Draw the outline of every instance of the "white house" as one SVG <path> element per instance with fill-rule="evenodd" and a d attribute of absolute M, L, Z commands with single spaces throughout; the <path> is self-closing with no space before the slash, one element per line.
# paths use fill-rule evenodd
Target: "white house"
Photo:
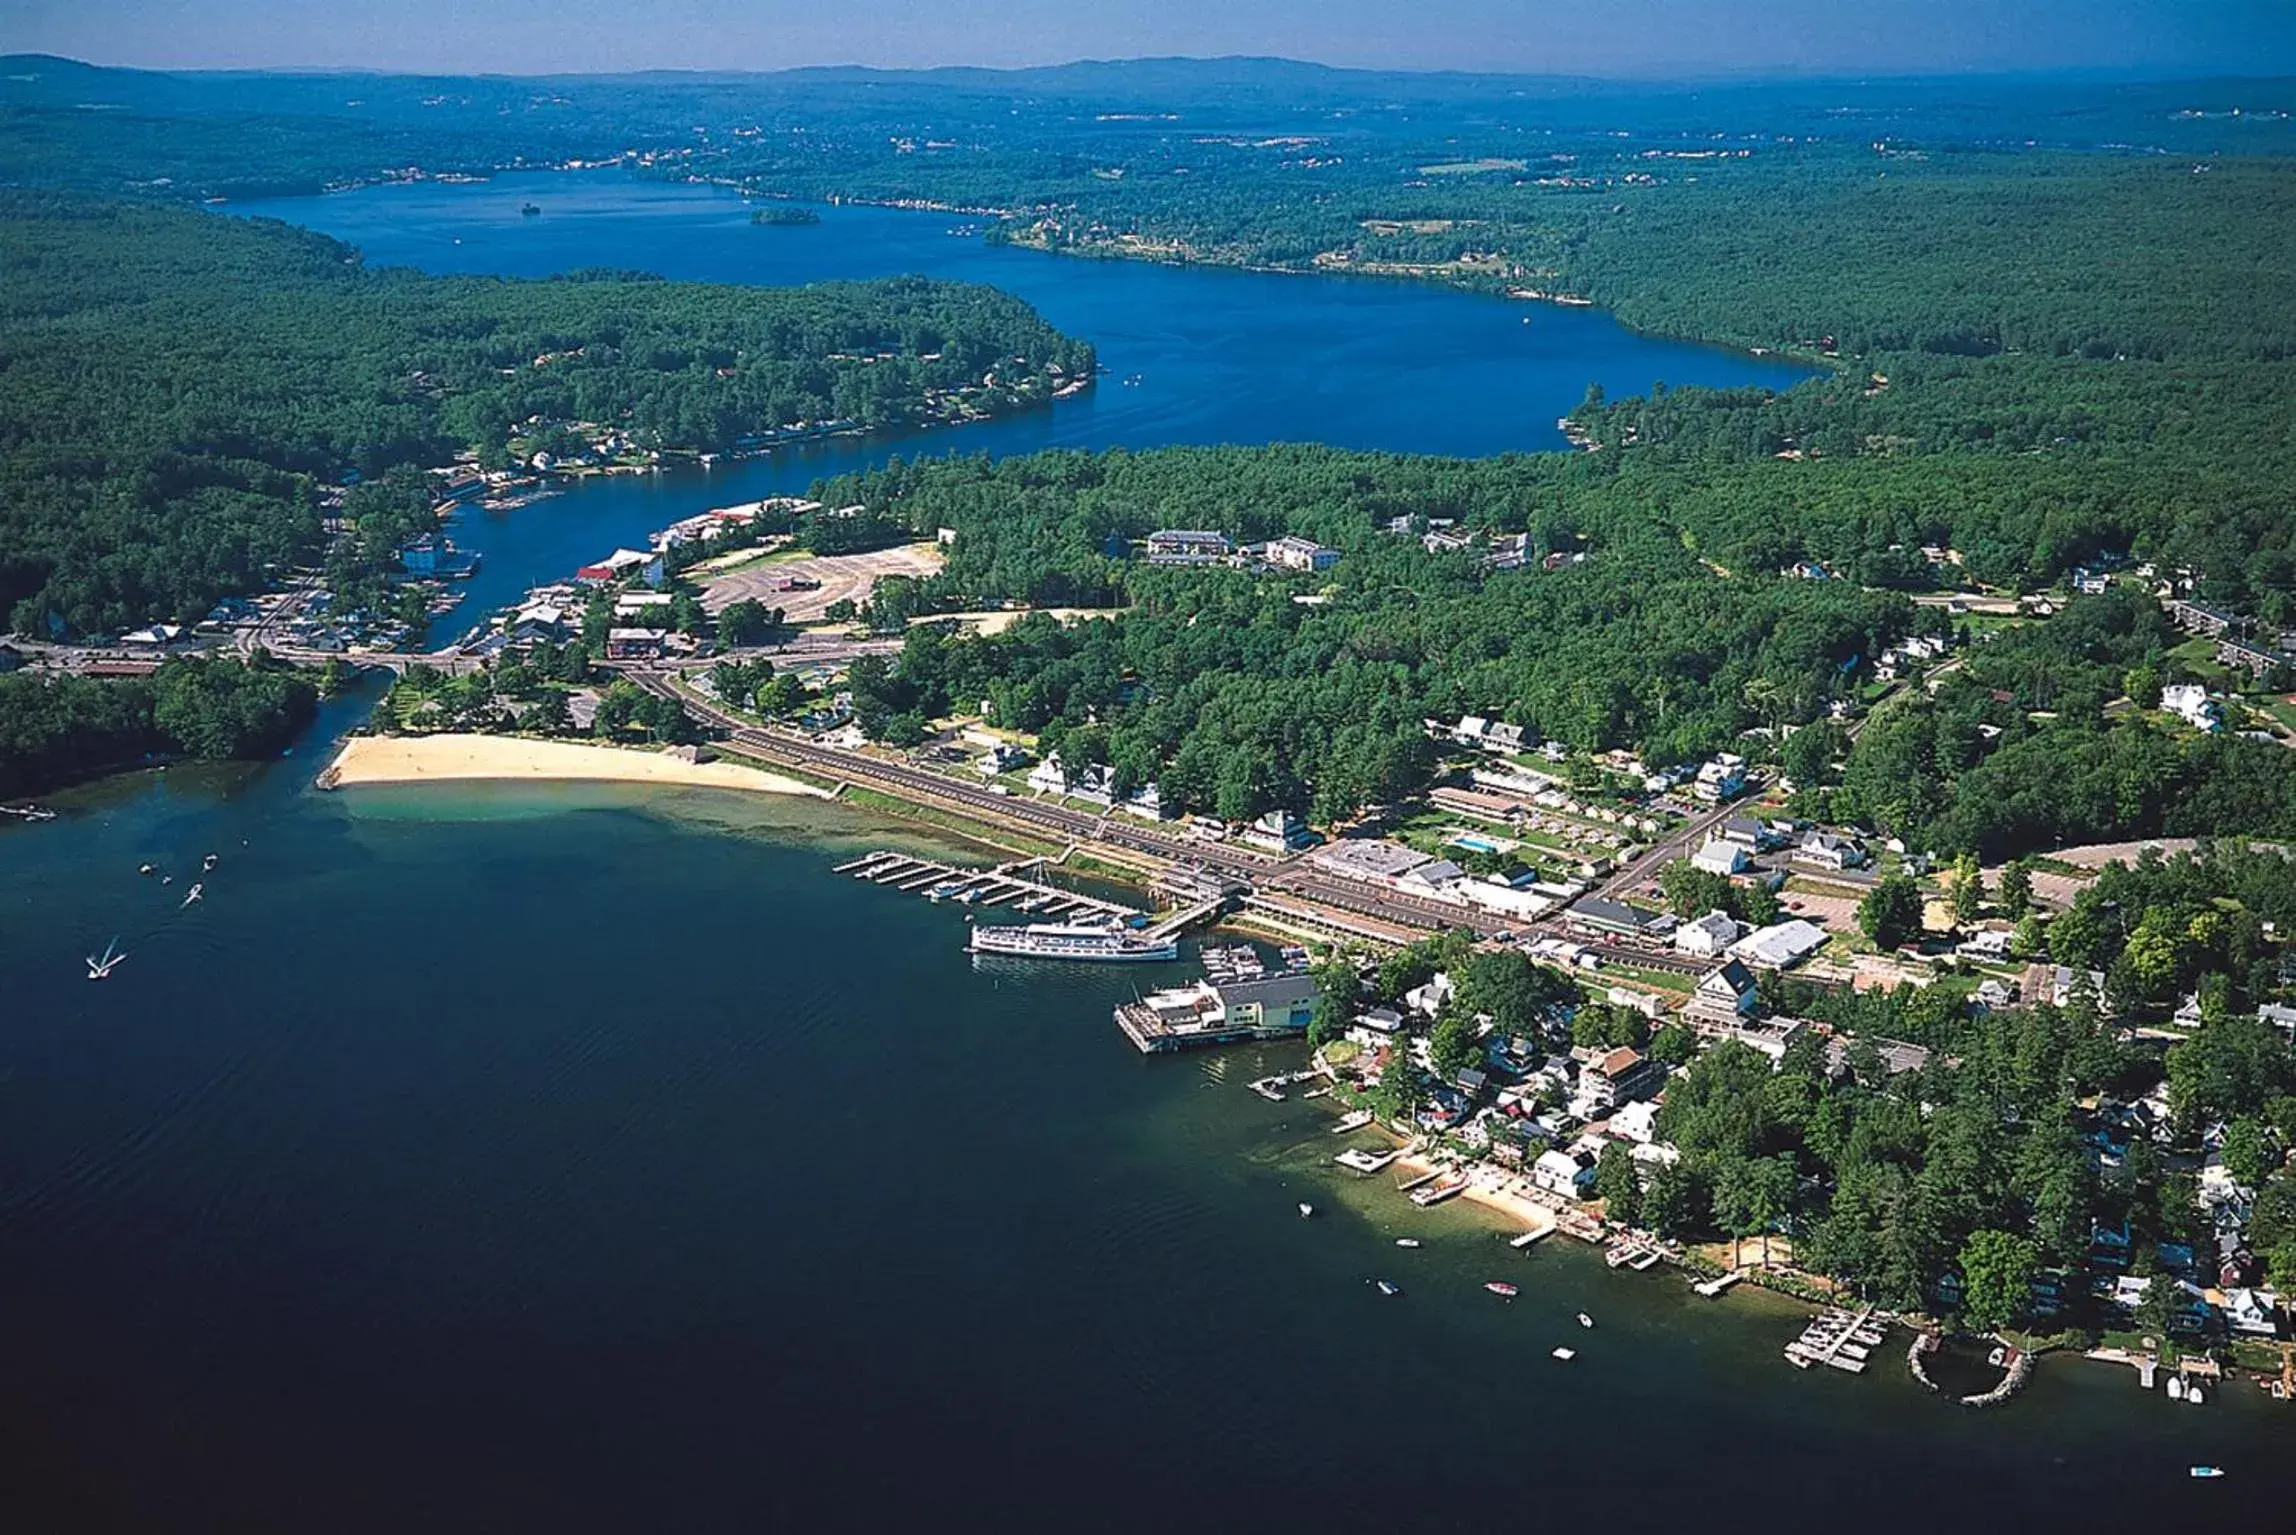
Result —
<path fill-rule="evenodd" d="M 1591 1195 L 1595 1181 L 1595 1169 L 1560 1151 L 1550 1149 L 1539 1156 L 1532 1165 L 1532 1180 L 1537 1187 L 1565 1198 L 1582 1199 Z"/>
<path fill-rule="evenodd" d="M 1859 867 L 1867 861 L 1868 855 L 1864 847 L 1853 839 L 1813 830 L 1806 834 L 1792 854 L 1793 861 L 1808 866 L 1839 871 Z"/>
<path fill-rule="evenodd" d="M 1655 1123 L 1658 1113 L 1658 1104 L 1645 1100 L 1628 1104 L 1613 1114 L 1609 1121 L 1610 1132 L 1617 1137 L 1638 1144 L 1650 1144 L 1655 1138 Z"/>
<path fill-rule="evenodd" d="M 1072 777 L 1061 763 L 1057 751 L 1047 755 L 1028 775 L 1027 784 L 1033 792 L 1063 795 L 1107 807 L 1113 804 L 1113 775 L 1105 765 L 1088 765 L 1078 774 Z"/>
<path fill-rule="evenodd" d="M 1751 972 L 1738 960 L 1732 959 L 1701 977 L 1686 1011 L 1691 1015 L 1709 1017 L 1725 1022 L 1733 1022 L 1738 1018 L 1752 1013 L 1758 1005 L 1757 984 Z"/>
<path fill-rule="evenodd" d="M 1435 1017 L 1455 993 L 1455 987 L 1447 973 L 1438 972 L 1428 981 L 1406 992 L 1402 999 L 1406 1007 L 1430 1018 Z"/>
<path fill-rule="evenodd" d="M 1743 792 L 1745 761 L 1743 757 L 1730 753 L 1721 753 L 1698 768 L 1692 791 L 1700 799 L 1712 802 L 1728 801 Z"/>
<path fill-rule="evenodd" d="M 1738 873 L 1747 866 L 1746 849 L 1736 842 L 1714 839 L 1703 844 L 1691 856 L 1690 861 L 1698 870 L 1727 877 Z"/>
<path fill-rule="evenodd" d="M 1740 924 L 1723 912 L 1715 911 L 1677 927 L 1673 936 L 1673 948 L 1680 953 L 1696 957 L 1712 957 L 1720 954 L 1739 939 Z"/>
<path fill-rule="evenodd" d="M 2213 732 L 2221 726 L 2221 720 L 2217 705 L 2209 699 L 2206 688 L 2198 684 L 2172 684 L 2162 689 L 2161 704 L 2163 709 L 2178 716 L 2194 729 L 2204 732 Z"/>

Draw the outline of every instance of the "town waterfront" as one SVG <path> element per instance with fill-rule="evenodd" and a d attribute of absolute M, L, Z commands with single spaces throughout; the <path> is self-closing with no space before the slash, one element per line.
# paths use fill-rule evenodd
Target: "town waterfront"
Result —
<path fill-rule="evenodd" d="M 1970 1413 L 1920 1392 L 1890 1348 L 1863 1378 L 1786 1366 L 1800 1311 L 1747 1288 L 1704 1302 L 1674 1273 L 1618 1274 L 1560 1236 L 1521 1254 L 1472 1206 L 1414 1211 L 1385 1178 L 1350 1180 L 1316 1104 L 1262 1102 L 1244 1084 L 1300 1058 L 1297 1046 L 1143 1060 L 1109 1024 L 1114 1003 L 1182 969 L 976 965 L 962 953 L 963 914 L 829 874 L 841 859 L 907 834 L 852 808 L 794 798 L 600 785 L 312 790 L 310 780 L 366 700 L 338 700 L 284 762 L 128 776 L 59 797 L 57 822 L 0 826 L 0 1346 L 7 1497 L 38 1530 L 738 1529 L 946 1524 L 1428 1529 L 1567 1520 L 1629 1528 L 1753 1521 L 1772 1529 L 2143 1528 L 2296 1506 L 2289 1414 L 2245 1383 L 2190 1409 L 2138 1391 L 2133 1371 L 2052 1359 L 2007 1407 Z M 949 238 L 952 216 L 827 209 L 819 229 L 755 230 L 725 193 L 598 181 L 608 246 L 513 252 L 520 199 L 543 203 L 532 238 L 562 240 L 572 194 L 498 186 L 385 188 L 279 209 L 366 244 L 374 259 L 526 270 L 608 263 L 703 277 L 710 219 L 733 227 L 759 281 L 831 275 L 778 252 L 829 235 L 857 274 L 925 265 L 900 239 L 955 254 L 927 269 L 1011 285 L 1142 380 L 1034 417 L 902 444 L 838 444 L 701 477 L 600 481 L 482 523 L 491 582 L 538 581 L 698 506 L 748 498 L 882 452 L 1280 437 L 1476 452 L 1536 445 L 1591 375 L 1630 390 L 1724 355 L 1642 341 L 1593 316 L 1390 286 L 1060 261 Z M 1449 309 L 1626 338 L 1618 373 L 1576 356 L 1558 405 L 1518 380 L 1447 394 L 1362 358 L 1441 352 Z M 1241 357 L 1167 385 L 1127 336 L 1201 312 L 1158 313 L 1150 290 L 1208 309 L 1207 334 L 1290 292 L 1395 316 L 1331 337 L 1332 309 L 1269 316 L 1262 389 Z M 129 958 L 100 986 L 78 962 L 116 933 Z M 1321 398 L 1290 392 L 1374 342 Z"/>
<path fill-rule="evenodd" d="M 331 1528 L 746 1528 L 797 1518 L 845 1526 L 1028 1509 L 1015 1523 L 1176 1524 L 1434 1528 L 1486 1523 L 1489 1496 L 1540 1519 L 1634 1509 L 1634 1527 L 1747 1515 L 1784 1529 L 2026 1519 L 2125 1528 L 2215 1500 L 2252 1510 L 2296 1494 L 2285 1411 L 2244 1385 L 2195 1410 L 2138 1391 L 2132 1371 L 2060 1360 L 2008 1408 L 1973 1414 L 1919 1392 L 1892 1351 L 1864 1378 L 1790 1370 L 1777 1352 L 1801 1325 L 1794 1307 L 1754 1292 L 1704 1302 L 1675 1273 L 1619 1274 L 1561 1236 L 1522 1254 L 1473 1206 L 1414 1211 L 1384 1176 L 1359 1182 L 1331 1167 L 1327 1112 L 1245 1090 L 1297 1046 L 1144 1060 L 1109 1025 L 1111 1004 L 1167 970 L 973 965 L 959 912 L 826 872 L 889 834 L 882 821 L 820 801 L 599 787 L 310 790 L 318 744 L 275 766 L 125 779 L 66 797 L 67 820 L 0 830 L 8 1026 L 0 1041 L 8 1263 L 0 1272 L 10 1477 L 77 1528 Z M 221 851 L 198 907 L 135 872 L 147 860 L 182 874 Z M 131 956 L 107 984 L 86 984 L 77 956 L 117 931 Z M 1487 1465 L 1472 1498 L 1439 1463 Z M 2227 1481 L 2195 1488 L 2191 1463 L 2227 1466 Z"/>

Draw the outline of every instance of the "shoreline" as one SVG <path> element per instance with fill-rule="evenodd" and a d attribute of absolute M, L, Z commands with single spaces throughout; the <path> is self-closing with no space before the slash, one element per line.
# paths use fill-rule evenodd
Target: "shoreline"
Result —
<path fill-rule="evenodd" d="M 323 791 L 362 786 L 484 782 L 608 782 L 683 788 L 714 788 L 828 800 L 837 796 L 812 784 L 746 764 L 722 760 L 697 761 L 674 755 L 600 744 L 475 734 L 441 734 L 425 736 L 351 736 L 315 781 Z"/>

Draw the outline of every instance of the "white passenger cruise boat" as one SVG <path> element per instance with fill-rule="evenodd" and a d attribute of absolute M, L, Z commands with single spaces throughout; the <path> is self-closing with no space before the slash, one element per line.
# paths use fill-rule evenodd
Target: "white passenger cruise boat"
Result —
<path fill-rule="evenodd" d="M 1169 961 L 1179 958 L 1177 939 L 1148 939 L 1117 928 L 1080 924 L 981 925 L 972 928 L 968 947 L 972 953 L 1028 958 L 1107 962 Z"/>

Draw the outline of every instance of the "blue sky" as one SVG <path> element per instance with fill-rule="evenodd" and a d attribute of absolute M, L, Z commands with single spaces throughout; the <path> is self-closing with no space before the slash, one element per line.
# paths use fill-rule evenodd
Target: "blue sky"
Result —
<path fill-rule="evenodd" d="M 776 68 L 819 63 L 1025 65 L 1099 56 L 1273 54 L 1350 66 L 1478 69 L 1616 76 L 2106 69 L 2164 73 L 2296 73 L 2296 0 L 0 0 L 0 51 L 46 51 L 107 63 L 162 67 L 363 67 L 392 70 L 517 73 L 662 68 Z"/>

